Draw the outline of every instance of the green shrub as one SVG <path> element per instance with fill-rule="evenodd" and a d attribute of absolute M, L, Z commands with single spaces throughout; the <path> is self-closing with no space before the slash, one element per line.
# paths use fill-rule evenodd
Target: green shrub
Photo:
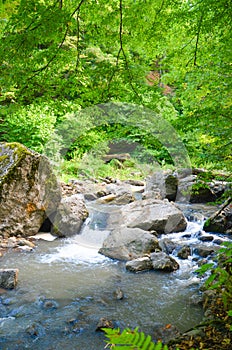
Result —
<path fill-rule="evenodd" d="M 31 105 L 19 108 L 17 111 L 7 114 L 4 118 L 2 126 L 4 131 L 4 137 L 5 141 L 10 142 L 19 142 L 23 144 L 29 148 L 42 153 L 45 144 L 53 134 L 56 117 L 52 109 L 45 104 L 39 105 L 35 105 Z"/>

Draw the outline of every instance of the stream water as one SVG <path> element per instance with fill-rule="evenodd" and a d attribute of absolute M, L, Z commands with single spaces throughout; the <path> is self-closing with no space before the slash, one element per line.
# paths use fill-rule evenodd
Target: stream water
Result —
<path fill-rule="evenodd" d="M 162 273 L 154 271 L 136 274 L 125 271 L 125 262 L 117 262 L 98 254 L 98 249 L 108 233 L 107 228 L 107 217 L 114 208 L 109 206 L 99 209 L 93 205 L 89 207 L 90 216 L 83 228 L 81 235 L 68 239 L 61 239 L 51 242 L 39 241 L 36 249 L 30 253 L 8 251 L 1 259 L 1 268 L 19 268 L 19 282 L 16 289 L 0 295 L 0 349 L 9 350 L 37 349 L 56 350 L 74 349 L 89 350 L 102 350 L 106 344 L 103 333 L 95 331 L 100 318 L 104 317 L 114 321 L 115 326 L 122 328 L 129 327 L 133 328 L 137 327 L 156 338 L 155 329 L 172 323 L 182 332 L 192 327 L 202 320 L 202 308 L 194 301 L 199 295 L 199 280 L 194 272 L 197 266 L 194 259 L 178 260 L 181 269 L 173 273 Z M 197 233 L 202 229 L 203 219 L 197 220 L 195 214 L 203 211 L 193 206 L 185 207 L 186 216 L 190 212 L 194 214 L 185 232 L 172 235 L 172 239 L 194 243 L 197 239 Z M 124 299 L 118 300 L 114 294 L 118 287 L 124 292 Z"/>

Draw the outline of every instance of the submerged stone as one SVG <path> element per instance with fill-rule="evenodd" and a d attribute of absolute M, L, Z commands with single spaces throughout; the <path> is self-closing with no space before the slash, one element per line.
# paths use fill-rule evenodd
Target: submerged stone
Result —
<path fill-rule="evenodd" d="M 0 287 L 2 288 L 9 289 L 13 289 L 16 287 L 18 280 L 18 269 L 0 269 Z"/>

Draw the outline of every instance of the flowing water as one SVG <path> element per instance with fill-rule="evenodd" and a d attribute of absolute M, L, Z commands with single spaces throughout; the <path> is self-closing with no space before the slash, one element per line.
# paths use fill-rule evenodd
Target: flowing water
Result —
<path fill-rule="evenodd" d="M 8 251 L 1 260 L 1 268 L 19 268 L 19 282 L 16 289 L 0 295 L 0 349 L 11 350 L 35 349 L 58 350 L 72 349 L 91 350 L 104 349 L 105 339 L 103 333 L 95 331 L 100 318 L 104 317 L 113 321 L 115 326 L 122 328 L 139 326 L 141 330 L 156 337 L 155 330 L 168 324 L 173 324 L 182 332 L 192 327 L 202 320 L 202 308 L 195 301 L 199 294 L 199 280 L 194 272 L 197 266 L 193 259 L 179 260 L 180 269 L 173 273 L 162 273 L 153 271 L 136 274 L 125 271 L 125 262 L 118 262 L 98 254 L 98 250 L 108 233 L 107 226 L 107 217 L 114 208 L 109 206 L 97 208 L 93 205 L 89 208 L 90 216 L 84 226 L 81 234 L 69 239 L 61 239 L 50 242 L 39 241 L 36 249 L 30 253 Z M 168 235 L 177 241 L 195 242 L 197 238 L 197 232 L 202 229 L 203 220 L 189 222 L 186 232 Z M 119 287 L 124 293 L 124 299 L 118 300 L 114 293 Z M 191 206 L 187 210 L 194 211 Z"/>

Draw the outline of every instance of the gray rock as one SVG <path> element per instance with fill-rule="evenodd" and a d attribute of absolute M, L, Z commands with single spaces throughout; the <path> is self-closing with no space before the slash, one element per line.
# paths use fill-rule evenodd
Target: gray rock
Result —
<path fill-rule="evenodd" d="M 88 201 L 93 201 L 97 199 L 98 198 L 96 194 L 89 193 L 85 193 L 84 195 L 84 199 Z"/>
<path fill-rule="evenodd" d="M 75 234 L 79 233 L 79 232 L 84 221 L 88 216 L 88 212 L 84 202 L 80 195 L 76 194 L 71 196 L 62 198 L 61 202 L 59 206 L 53 222 L 52 234 L 56 235 L 60 237 L 68 237 Z"/>
<path fill-rule="evenodd" d="M 203 229 L 207 232 L 212 232 L 229 233 L 232 228 L 232 198 L 228 198 L 228 199 L 221 208 L 208 219 L 205 223 Z"/>
<path fill-rule="evenodd" d="M 215 248 L 213 247 L 209 247 L 199 246 L 201 247 L 196 247 L 193 252 L 197 255 L 199 255 L 201 257 L 207 257 L 213 254 L 214 252 L 215 254 Z"/>
<path fill-rule="evenodd" d="M 18 280 L 18 269 L 0 269 L 0 287 L 2 288 L 9 289 L 13 289 L 16 287 Z"/>
<path fill-rule="evenodd" d="M 152 198 L 158 198 L 163 199 L 167 198 L 168 200 L 175 201 L 177 193 L 179 180 L 178 182 L 178 177 L 170 172 L 158 171 L 148 178 L 147 177 L 146 187 L 146 191 L 144 195 L 144 198 L 151 198 L 152 193 L 155 197 Z"/>
<path fill-rule="evenodd" d="M 50 217 L 56 210 L 61 198 L 61 191 L 48 160 L 39 154 L 28 149 L 24 146 L 18 143 L 0 143 L 0 230 L 2 234 L 6 234 L 10 236 L 18 235 L 29 236 L 36 234 L 39 230 L 46 217 Z"/>
<path fill-rule="evenodd" d="M 203 242 L 209 242 L 214 240 L 214 237 L 210 235 L 203 235 L 197 238 L 199 239 L 199 240 Z"/>
<path fill-rule="evenodd" d="M 142 257 L 140 258 L 131 260 L 131 261 L 126 262 L 126 268 L 128 271 L 135 272 L 139 272 L 143 271 L 152 270 L 153 269 L 153 265 L 151 259 L 148 257 Z"/>
<path fill-rule="evenodd" d="M 97 200 L 98 203 L 103 204 L 109 204 L 120 205 L 124 205 L 132 202 L 136 199 L 135 198 L 131 192 L 127 192 L 126 191 L 116 194 L 110 194 L 105 196 L 98 199 Z"/>
<path fill-rule="evenodd" d="M 109 154 L 104 156 L 103 159 L 105 163 L 109 163 L 110 161 L 115 160 L 122 162 L 122 163 L 130 159 L 131 158 L 129 153 L 121 153 L 119 154 Z"/>
<path fill-rule="evenodd" d="M 174 271 L 178 269 L 179 269 L 179 265 L 175 259 L 167 255 L 166 253 L 162 252 L 153 252 L 155 253 L 151 253 L 150 257 L 151 257 L 153 268 L 155 270 L 160 270 L 170 272 Z"/>
<path fill-rule="evenodd" d="M 190 257 L 191 253 L 191 250 L 189 246 L 185 245 L 186 246 L 180 247 L 182 248 L 178 251 L 177 256 L 182 259 L 187 259 L 189 255 Z"/>
<path fill-rule="evenodd" d="M 162 200 L 147 199 L 145 200 L 139 200 L 124 206 L 123 209 L 123 221 L 126 226 L 133 228 L 139 228 L 146 231 L 150 231 L 154 230 L 159 234 L 163 233 L 167 233 L 184 231 L 187 225 L 187 222 L 182 212 L 176 207 L 174 203 L 171 203 L 166 200 L 162 201 Z"/>
<path fill-rule="evenodd" d="M 124 293 L 120 287 L 118 287 L 114 292 L 113 294 L 115 299 L 120 300 L 122 300 L 124 297 Z"/>
<path fill-rule="evenodd" d="M 168 254 L 171 254 L 176 248 L 177 244 L 171 240 L 167 238 L 166 238 L 159 240 L 159 244 L 162 249 L 162 251 Z"/>
<path fill-rule="evenodd" d="M 97 331 L 103 331 L 102 328 L 112 328 L 113 330 L 114 326 L 114 325 L 112 321 L 107 319 L 108 318 L 100 318 L 100 319 L 97 325 L 96 330 Z"/>
<path fill-rule="evenodd" d="M 111 258 L 126 261 L 138 258 L 150 253 L 150 252 L 160 249 L 156 236 L 150 233 L 138 228 L 129 228 L 125 226 L 121 226 L 110 233 L 103 243 L 102 249 L 100 247 L 99 253 Z"/>

